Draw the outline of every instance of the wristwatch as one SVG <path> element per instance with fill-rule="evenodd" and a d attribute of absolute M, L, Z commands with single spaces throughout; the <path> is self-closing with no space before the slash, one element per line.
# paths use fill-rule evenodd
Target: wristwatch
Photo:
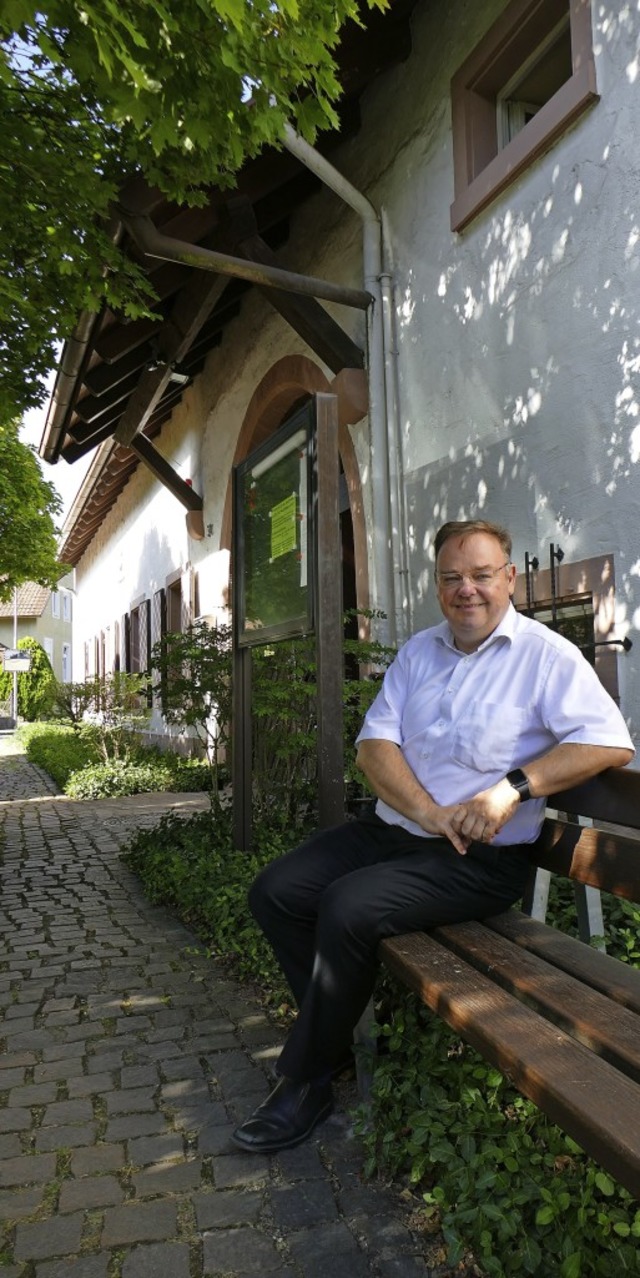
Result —
<path fill-rule="evenodd" d="M 528 778 L 521 769 L 516 768 L 506 774 L 506 779 L 512 787 L 518 792 L 521 803 L 532 798 L 530 790 Z"/>

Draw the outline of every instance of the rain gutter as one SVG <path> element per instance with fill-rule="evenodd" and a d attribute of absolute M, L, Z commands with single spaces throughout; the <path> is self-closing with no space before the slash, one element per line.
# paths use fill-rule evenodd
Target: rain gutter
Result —
<path fill-rule="evenodd" d="M 404 570 L 404 547 L 401 488 L 401 460 L 392 284 L 390 272 L 385 270 L 382 220 L 372 203 L 290 126 L 285 125 L 284 146 L 361 218 L 363 229 L 363 261 L 365 290 L 374 298 L 368 316 L 370 456 L 375 588 L 375 604 L 387 613 L 387 625 L 379 633 L 382 640 L 395 644 L 404 637 L 405 623 L 403 611 L 399 611 L 397 602 L 398 590 L 397 579 Z"/>

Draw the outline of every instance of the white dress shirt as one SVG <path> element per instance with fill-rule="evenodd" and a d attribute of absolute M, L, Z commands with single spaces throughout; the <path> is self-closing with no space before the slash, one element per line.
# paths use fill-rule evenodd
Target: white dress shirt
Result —
<path fill-rule="evenodd" d="M 382 687 L 367 713 L 357 741 L 380 738 L 397 744 L 414 775 L 440 806 L 462 802 L 501 780 L 507 772 L 545 755 L 559 742 L 634 748 L 622 715 L 577 646 L 540 623 L 517 613 L 511 604 L 496 630 L 470 655 L 456 649 L 448 622 L 414 634 L 401 649 L 384 676 Z M 494 845 L 532 842 L 538 836 L 547 802 L 542 798 L 524 801 L 492 841 Z M 379 798 L 376 811 L 382 819 L 421 836 L 434 837 Z"/>

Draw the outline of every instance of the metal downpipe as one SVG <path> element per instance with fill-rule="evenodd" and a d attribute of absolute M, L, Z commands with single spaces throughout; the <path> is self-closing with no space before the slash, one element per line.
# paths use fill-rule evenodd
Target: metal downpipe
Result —
<path fill-rule="evenodd" d="M 390 476 L 390 442 L 396 433 L 389 424 L 390 389 L 387 385 L 383 292 L 382 287 L 383 266 L 382 227 L 380 218 L 372 203 L 290 126 L 285 125 L 284 146 L 361 217 L 363 224 L 364 287 L 374 298 L 368 313 L 370 459 L 373 526 L 373 549 L 376 591 L 375 604 L 387 612 L 387 623 L 379 638 L 394 645 L 399 637 L 393 559 L 393 522 Z"/>

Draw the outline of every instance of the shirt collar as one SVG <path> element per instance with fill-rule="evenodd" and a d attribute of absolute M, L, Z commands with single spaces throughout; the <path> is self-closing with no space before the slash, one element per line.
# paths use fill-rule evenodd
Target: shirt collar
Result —
<path fill-rule="evenodd" d="M 510 645 L 513 641 L 518 622 L 518 614 L 512 604 L 510 603 L 504 616 L 496 628 L 479 646 L 476 651 L 480 652 L 491 646 L 502 639 Z M 448 622 L 444 621 L 435 628 L 436 629 L 436 641 L 458 653 L 461 651 L 456 647 L 454 638 Z"/>

